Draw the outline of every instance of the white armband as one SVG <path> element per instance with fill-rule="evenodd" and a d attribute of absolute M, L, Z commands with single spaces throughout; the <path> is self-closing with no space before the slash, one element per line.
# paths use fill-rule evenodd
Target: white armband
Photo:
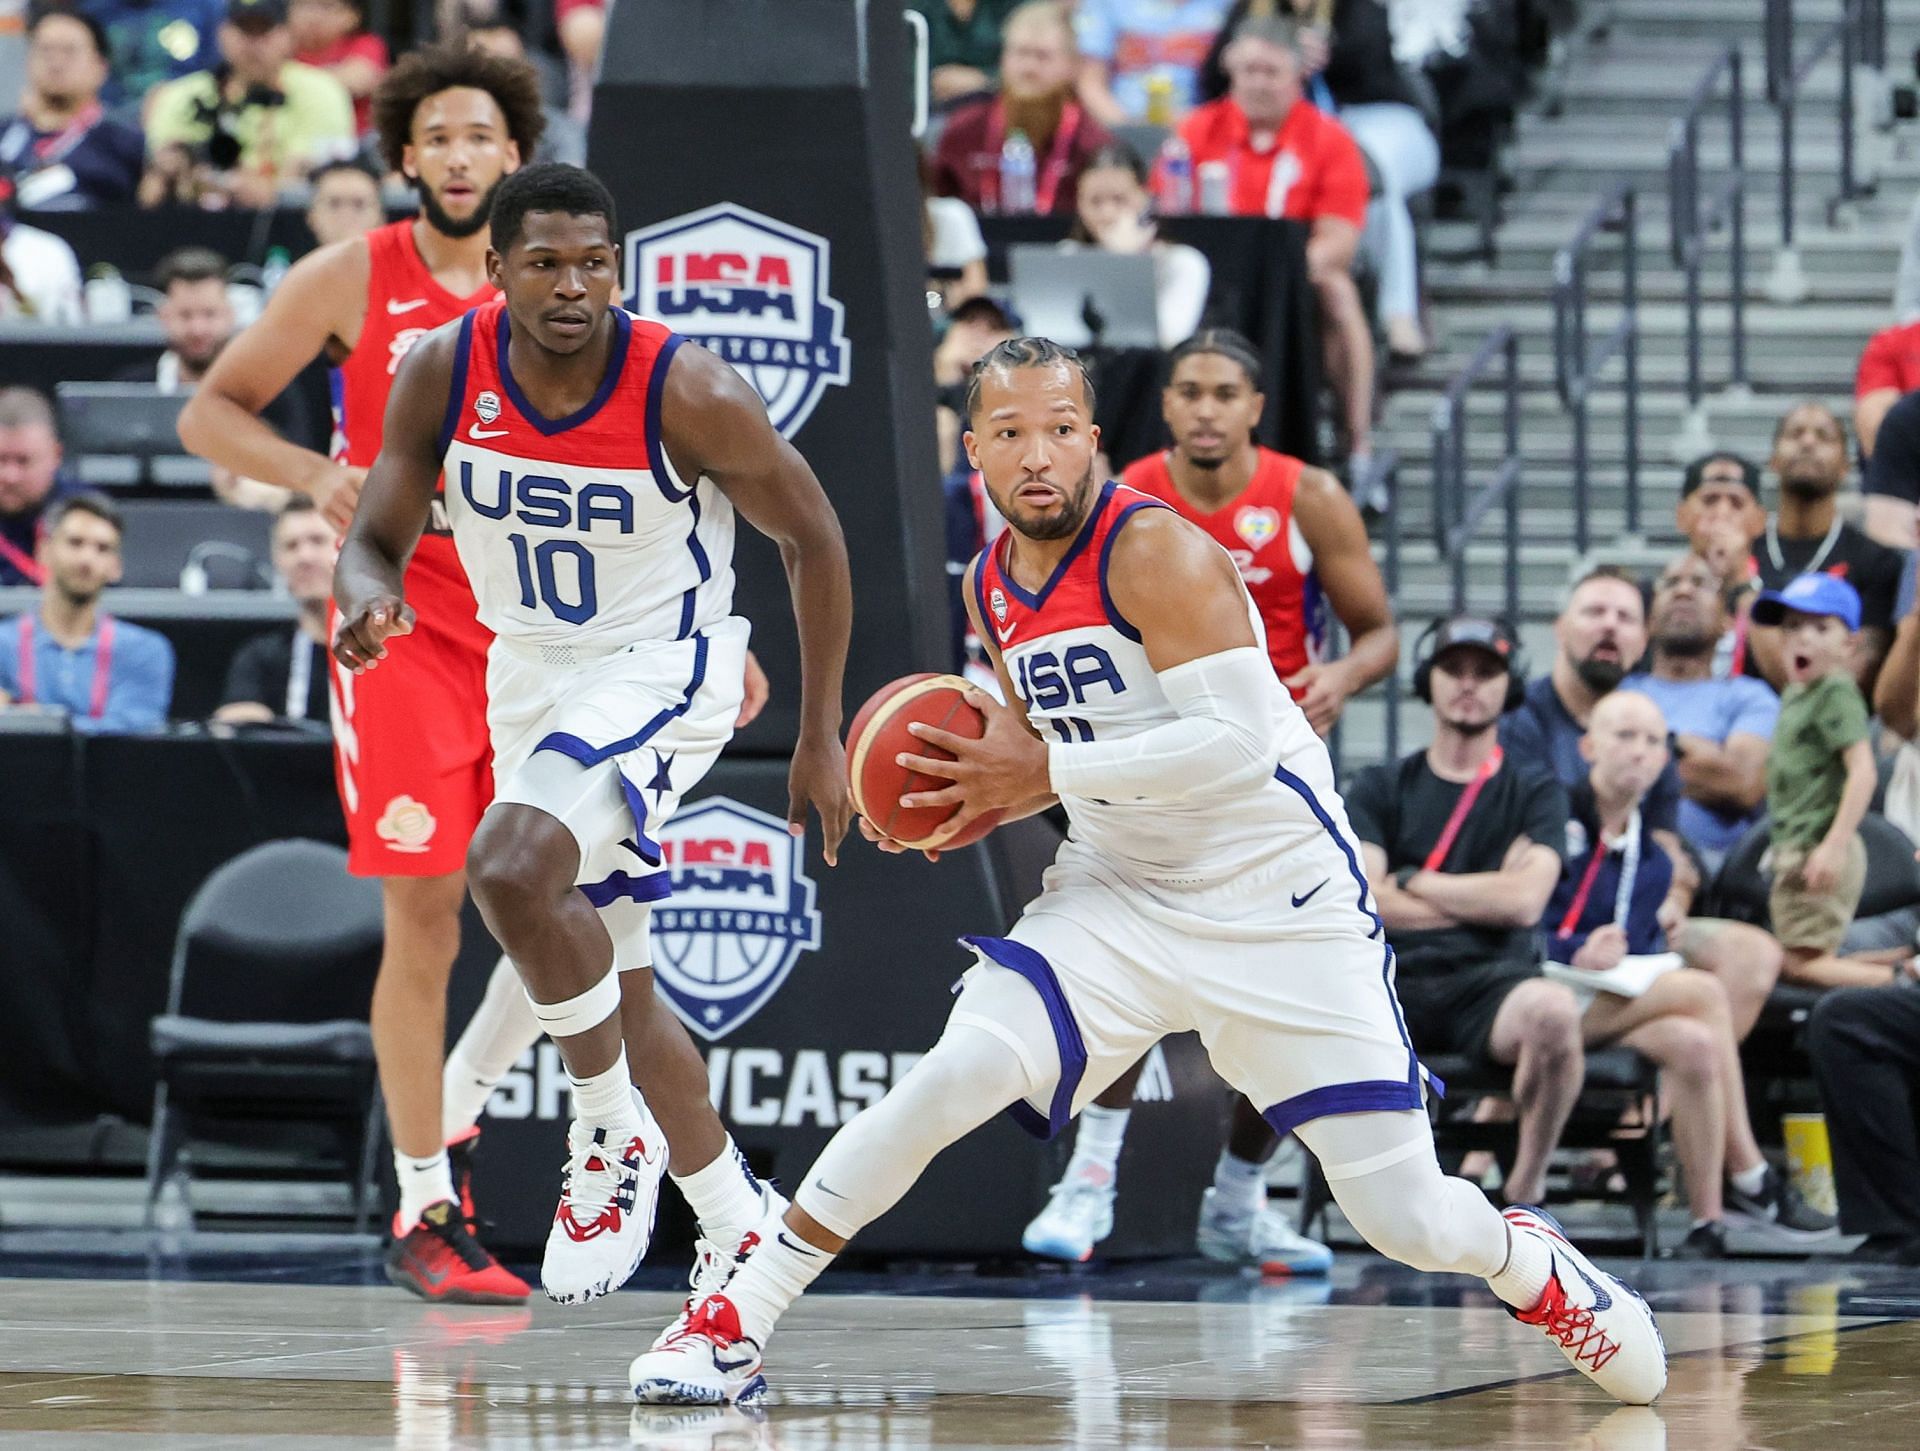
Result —
<path fill-rule="evenodd" d="M 1175 801 L 1196 793 L 1254 784 L 1272 775 L 1279 760 L 1280 687 L 1267 654 L 1256 646 L 1243 646 L 1192 660 L 1157 673 L 1157 679 L 1180 718 L 1119 740 L 1049 744 L 1049 774 L 1053 789 L 1060 794 L 1122 803 Z"/>

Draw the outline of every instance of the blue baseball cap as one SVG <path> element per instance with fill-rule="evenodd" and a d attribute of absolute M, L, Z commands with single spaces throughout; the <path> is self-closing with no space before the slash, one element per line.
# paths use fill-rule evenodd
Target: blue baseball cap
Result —
<path fill-rule="evenodd" d="M 1752 607 L 1752 622 L 1765 626 L 1778 625 L 1789 610 L 1812 615 L 1832 616 L 1841 620 L 1851 632 L 1860 629 L 1861 605 L 1857 590 L 1844 579 L 1828 573 L 1806 573 L 1798 576 L 1781 589 L 1763 592 Z"/>

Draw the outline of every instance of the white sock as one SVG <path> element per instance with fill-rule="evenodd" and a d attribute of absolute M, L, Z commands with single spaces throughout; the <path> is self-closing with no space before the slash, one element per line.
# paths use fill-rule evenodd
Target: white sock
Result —
<path fill-rule="evenodd" d="M 494 1087 L 523 1053 L 540 1039 L 541 1030 L 512 961 L 503 955 L 496 964 L 481 1002 L 447 1059 L 443 1076 L 443 1136 L 448 1143 L 461 1137 L 476 1123 Z"/>
<path fill-rule="evenodd" d="M 1508 1259 L 1504 1268 L 1488 1278 L 1487 1283 L 1501 1300 L 1519 1310 L 1531 1311 L 1539 1304 L 1551 1273 L 1552 1255 L 1550 1248 L 1540 1237 L 1530 1233 L 1520 1233 L 1508 1222 Z"/>
<path fill-rule="evenodd" d="M 1079 1116 L 1079 1128 L 1066 1177 L 1085 1177 L 1088 1170 L 1099 1170 L 1106 1183 L 1111 1184 L 1117 1176 L 1117 1165 L 1131 1113 L 1131 1109 L 1109 1109 L 1091 1103 Z"/>
<path fill-rule="evenodd" d="M 395 1151 L 393 1157 L 400 1198 L 398 1220 L 402 1233 L 412 1229 L 425 1209 L 438 1202 L 454 1200 L 454 1192 L 448 1156 L 443 1148 L 431 1157 L 415 1159 Z"/>
<path fill-rule="evenodd" d="M 732 1251 L 760 1217 L 762 1206 L 761 1186 L 730 1136 L 721 1152 L 706 1166 L 687 1175 L 669 1175 L 699 1219 L 702 1236 L 725 1251 Z"/>
<path fill-rule="evenodd" d="M 635 1103 L 624 1046 L 608 1069 L 584 1079 L 575 1077 L 569 1072 L 575 1117 L 591 1127 L 601 1127 L 627 1134 L 636 1133 L 645 1127 L 645 1119 Z"/>
<path fill-rule="evenodd" d="M 806 1244 L 780 1221 L 775 1221 L 764 1228 L 762 1240 L 728 1282 L 723 1293 L 738 1311 L 742 1332 L 763 1347 L 780 1316 L 802 1294 L 834 1258 L 833 1253 Z"/>
<path fill-rule="evenodd" d="M 1729 1180 L 1744 1194 L 1751 1196 L 1759 1195 L 1764 1186 L 1768 1164 L 1764 1161 L 1749 1169 L 1728 1174 Z"/>
<path fill-rule="evenodd" d="M 1263 1164 L 1242 1160 L 1224 1149 L 1217 1162 L 1213 1186 L 1216 1211 L 1223 1217 L 1233 1220 L 1243 1220 L 1251 1217 L 1266 1205 L 1266 1196 Z"/>

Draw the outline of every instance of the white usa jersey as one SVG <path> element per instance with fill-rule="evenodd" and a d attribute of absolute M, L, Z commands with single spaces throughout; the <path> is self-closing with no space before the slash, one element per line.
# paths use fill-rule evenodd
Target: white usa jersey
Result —
<path fill-rule="evenodd" d="M 983 552 L 973 573 L 978 613 L 995 640 L 1029 720 L 1046 742 L 1064 745 L 1126 738 L 1179 719 L 1148 659 L 1139 631 L 1116 609 L 1106 582 L 1110 556 L 1119 532 L 1135 511 L 1167 506 L 1122 484 L 1109 482 L 1053 575 L 1035 594 L 1020 586 L 1005 568 L 1012 539 L 1009 531 Z M 1074 840 L 1092 849 L 1141 885 L 1182 890 L 1212 887 L 1284 860 L 1297 849 L 1345 843 L 1351 838 L 1326 749 L 1276 676 L 1271 691 L 1271 723 L 1279 765 L 1274 778 L 1254 788 L 1233 787 L 1195 794 L 1182 802 L 1118 803 L 1064 795 Z M 1240 584 L 1256 640 L 1264 651 L 1265 639 L 1257 608 Z"/>
<path fill-rule="evenodd" d="M 480 622 L 499 636 L 528 644 L 614 646 L 640 641 L 686 639 L 732 614 L 734 510 L 710 481 L 679 479 L 662 445 L 659 413 L 670 360 L 684 339 L 659 324 L 612 308 L 616 332 L 605 378 L 589 404 L 567 418 L 548 419 L 521 393 L 507 365 L 510 320 L 501 299 L 469 312 L 461 322 L 448 410 L 442 429 L 444 492 L 457 549 L 474 591 Z"/>

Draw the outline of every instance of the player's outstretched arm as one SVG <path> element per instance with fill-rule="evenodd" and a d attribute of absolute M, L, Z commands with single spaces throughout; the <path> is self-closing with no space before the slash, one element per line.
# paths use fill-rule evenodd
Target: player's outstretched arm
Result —
<path fill-rule="evenodd" d="M 227 344 L 180 414 L 179 434 L 188 451 L 236 474 L 310 495 L 337 530 L 344 530 L 352 514 L 362 473 L 283 438 L 259 415 L 320 352 L 337 343 L 343 312 L 353 312 L 366 298 L 369 264 L 365 242 L 356 240 L 316 250 L 291 268 L 257 320 Z"/>
<path fill-rule="evenodd" d="M 371 669 L 386 653 L 384 639 L 411 631 L 414 614 L 404 601 L 404 569 L 428 521 L 441 465 L 440 432 L 448 405 L 460 325 L 456 321 L 428 336 L 406 356 L 391 391 L 383 426 L 383 443 L 341 548 L 334 576 L 334 595 L 340 618 L 333 647 L 336 660 L 353 671 Z"/>
<path fill-rule="evenodd" d="M 1313 557 L 1314 567 L 1337 619 L 1351 638 L 1347 653 L 1341 659 L 1310 664 L 1284 682 L 1291 688 L 1305 691 L 1299 702 L 1315 731 L 1325 736 L 1338 721 L 1347 698 L 1389 674 L 1398 659 L 1398 637 L 1387 592 L 1373 557 L 1361 513 L 1343 486 L 1325 469 L 1303 469 L 1295 497 L 1294 515 Z"/>
<path fill-rule="evenodd" d="M 673 356 L 664 389 L 661 420 L 663 446 L 683 481 L 708 476 L 747 521 L 777 544 L 787 573 L 801 648 L 801 726 L 790 773 L 789 827 L 799 835 L 810 803 L 822 822 L 824 858 L 833 865 L 852 816 L 840 730 L 844 675 L 852 615 L 850 574 L 844 538 L 833 508 L 805 459 L 772 427 L 762 402 L 733 368 L 696 344 L 684 343 Z"/>

